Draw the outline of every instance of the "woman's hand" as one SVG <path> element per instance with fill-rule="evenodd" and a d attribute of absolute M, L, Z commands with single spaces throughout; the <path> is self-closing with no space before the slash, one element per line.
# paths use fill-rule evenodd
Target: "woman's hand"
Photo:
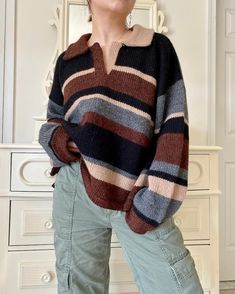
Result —
<path fill-rule="evenodd" d="M 67 144 L 67 145 L 69 151 L 74 152 L 80 153 L 80 151 L 77 146 L 73 140 L 69 140 Z"/>
<path fill-rule="evenodd" d="M 80 153 L 80 151 L 74 141 L 70 140 L 69 140 L 67 144 L 67 147 L 70 152 L 75 152 Z M 50 164 L 53 168 L 54 166 L 54 164 L 52 159 L 50 159 Z"/>

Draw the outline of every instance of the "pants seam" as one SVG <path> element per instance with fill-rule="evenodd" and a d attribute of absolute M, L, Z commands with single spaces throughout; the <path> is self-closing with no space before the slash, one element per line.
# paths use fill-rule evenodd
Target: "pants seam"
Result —
<path fill-rule="evenodd" d="M 107 291 L 108 291 L 107 293 L 109 293 L 109 277 L 110 279 L 109 274 L 107 274 L 107 280 L 105 281 L 104 288 L 104 294 L 106 294 L 106 290 Z M 111 243 L 111 238 L 112 234 L 111 233 L 109 242 L 107 242 L 106 251 L 106 257 L 108 253 L 108 256 L 110 256 L 110 252 L 111 248 L 110 249 Z M 108 260 L 107 272 L 109 272 L 109 257 Z M 108 228 L 107 230 L 109 230 Z"/>
<path fill-rule="evenodd" d="M 73 233 L 74 215 L 75 197 L 76 197 L 77 189 L 76 180 L 78 176 L 79 170 L 77 169 L 75 173 L 74 180 L 74 185 L 72 201 L 72 208 L 70 218 L 71 216 L 70 234 L 70 252 L 68 264 L 69 271 L 68 272 L 69 276 L 69 280 L 70 282 L 68 286 L 68 289 L 71 294 L 73 293 L 72 276 L 72 264 L 73 246 Z"/>

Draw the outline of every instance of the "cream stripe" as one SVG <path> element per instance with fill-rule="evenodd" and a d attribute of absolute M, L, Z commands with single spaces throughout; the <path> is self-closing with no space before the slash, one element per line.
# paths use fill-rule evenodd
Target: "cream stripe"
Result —
<path fill-rule="evenodd" d="M 175 112 L 177 113 L 173 113 L 167 116 L 167 117 L 164 121 L 164 123 L 170 119 L 176 117 L 184 117 L 184 121 L 188 126 L 188 121 L 184 116 L 184 112 Z"/>
<path fill-rule="evenodd" d="M 157 85 L 157 82 L 155 78 L 131 67 L 125 66 L 119 66 L 114 64 L 111 68 L 113 70 L 128 73 L 135 75 L 152 84 L 155 86 Z M 95 68 L 93 67 L 87 70 L 80 71 L 76 73 L 71 75 L 68 79 L 66 79 L 62 87 L 62 93 L 64 94 L 65 87 L 74 79 L 78 78 L 77 77 L 85 75 L 91 73 L 95 71 Z"/>
<path fill-rule="evenodd" d="M 122 175 L 107 168 L 90 162 L 84 159 L 85 162 L 90 174 L 95 178 L 101 181 L 115 185 L 119 187 L 128 191 L 132 190 L 134 185 L 140 187 L 148 186 L 146 187 L 153 192 L 161 195 L 169 199 L 175 199 L 173 200 L 183 201 L 185 197 L 187 191 L 187 187 L 169 181 L 158 177 L 144 174 L 140 174 L 137 180 L 132 180 Z"/>
<path fill-rule="evenodd" d="M 173 113 L 167 116 L 167 117 L 164 121 L 164 123 L 168 120 L 172 118 L 179 117 L 183 117 L 184 116 L 184 112 L 177 112 Z"/>
<path fill-rule="evenodd" d="M 62 87 L 62 92 L 64 95 L 64 90 L 65 88 L 68 84 L 70 82 L 80 76 L 80 77 L 94 72 L 95 71 L 94 67 L 91 68 L 86 70 L 80 71 L 76 73 L 71 75 L 70 77 L 66 79 Z"/>
<path fill-rule="evenodd" d="M 89 172 L 92 176 L 93 177 L 101 181 L 105 181 L 106 182 L 117 186 L 128 191 L 131 191 L 135 182 L 135 180 L 125 177 L 125 176 L 111 170 L 103 166 L 96 164 L 90 162 L 85 159 L 83 159 L 89 171 Z"/>
<path fill-rule="evenodd" d="M 170 119 L 176 117 L 182 117 L 185 115 L 184 112 L 175 112 L 177 113 L 173 113 L 168 116 L 167 117 L 164 122 L 165 122 Z M 184 117 L 184 120 L 185 124 L 189 125 L 188 124 L 188 120 Z"/>
<path fill-rule="evenodd" d="M 155 87 L 157 83 L 157 82 L 155 78 L 136 69 L 131 67 L 125 66 L 116 65 L 114 64 L 112 69 L 117 71 L 129 73 L 137 76 L 143 79 L 148 82 L 152 83 Z"/>
<path fill-rule="evenodd" d="M 161 178 L 154 176 L 149 175 L 148 179 L 149 183 L 149 189 L 154 192 L 162 195 L 167 198 L 173 199 L 181 201 L 184 199 L 187 189 L 187 187 Z"/>
<path fill-rule="evenodd" d="M 188 121 L 184 116 L 184 120 L 185 124 L 189 125 L 188 124 Z M 183 115 L 177 115 L 174 117 L 183 117 L 184 115 L 183 111 L 182 114 Z M 170 117 L 170 115 L 165 121 L 165 122 L 169 119 L 175 116 Z"/>
<path fill-rule="evenodd" d="M 181 201 L 184 199 L 187 189 L 187 187 L 169 181 L 158 177 L 144 174 L 141 174 L 138 178 L 135 184 L 135 186 L 141 187 L 146 186 L 150 188 L 148 189 L 167 198 Z"/>
<path fill-rule="evenodd" d="M 59 122 L 55 122 L 47 121 L 47 124 L 56 125 L 61 125 L 61 123 Z"/>
<path fill-rule="evenodd" d="M 131 106 L 121 102 L 112 99 L 107 96 L 100 94 L 93 93 L 93 94 L 88 95 L 80 97 L 78 98 L 68 110 L 65 115 L 65 119 L 68 120 L 69 116 L 72 114 L 73 110 L 77 107 L 80 102 L 86 100 L 94 98 L 98 98 L 108 102 L 109 103 L 124 109 L 127 110 L 131 111 L 131 112 L 136 114 L 148 120 L 153 127 L 154 123 L 151 119 L 151 116 L 147 113 L 137 109 L 137 108 Z"/>
<path fill-rule="evenodd" d="M 135 183 L 135 186 L 141 187 L 144 186 L 148 186 L 148 175 L 144 173 L 145 174 L 141 173 Z"/>

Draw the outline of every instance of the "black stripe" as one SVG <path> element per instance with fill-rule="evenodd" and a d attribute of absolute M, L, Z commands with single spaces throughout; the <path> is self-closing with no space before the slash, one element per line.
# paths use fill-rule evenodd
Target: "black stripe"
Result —
<path fill-rule="evenodd" d="M 161 135 L 167 133 L 180 133 L 184 134 L 184 138 L 187 139 L 189 139 L 189 130 L 188 126 L 184 121 L 184 117 L 174 117 L 176 118 L 171 118 L 166 121 L 161 127 L 160 132 Z"/>
<path fill-rule="evenodd" d="M 135 206 L 134 204 L 133 207 L 132 205 L 134 211 L 137 215 L 138 216 L 145 222 L 149 224 L 157 227 L 160 223 L 156 221 L 149 218 L 140 212 Z"/>
<path fill-rule="evenodd" d="M 165 172 L 160 171 L 148 170 L 147 173 L 149 175 L 155 176 L 169 181 L 175 183 L 179 184 L 180 185 L 187 186 L 188 181 L 179 177 L 171 175 Z"/>
<path fill-rule="evenodd" d="M 78 91 L 70 97 L 64 106 L 64 113 L 65 111 L 65 114 L 75 101 L 81 97 L 88 95 L 95 94 L 99 93 L 100 94 L 106 95 L 112 99 L 116 101 L 122 102 L 134 107 L 137 109 L 150 114 L 153 118 L 154 117 L 155 109 L 150 106 L 144 102 L 124 93 L 118 92 L 104 86 L 96 86 L 94 87 L 88 88 Z"/>
<path fill-rule="evenodd" d="M 87 123 L 82 127 L 82 131 L 81 133 L 78 124 L 72 124 L 65 121 L 61 123 L 78 147 L 82 154 L 108 163 L 132 174 L 138 176 L 140 173 L 146 160 L 147 154 L 147 150 L 141 146 L 130 141 L 116 134 L 102 128 L 91 123 Z M 114 148 L 118 145 L 118 149 Z"/>

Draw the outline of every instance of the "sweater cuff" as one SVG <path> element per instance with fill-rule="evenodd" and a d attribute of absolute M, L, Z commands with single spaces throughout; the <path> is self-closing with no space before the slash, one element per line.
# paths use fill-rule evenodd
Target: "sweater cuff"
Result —
<path fill-rule="evenodd" d="M 136 212 L 133 206 L 132 206 L 130 210 L 126 212 L 125 217 L 126 222 L 132 231 L 136 232 L 134 233 L 142 234 L 146 233 L 146 232 L 154 229 L 157 227 L 145 222 Z"/>
<path fill-rule="evenodd" d="M 79 153 L 75 153 L 68 150 L 67 144 L 70 138 L 62 126 L 59 126 L 54 132 L 52 137 L 51 140 L 51 147 L 56 155 L 61 161 L 66 163 L 66 164 L 74 161 L 78 161 L 81 156 L 81 154 Z"/>

